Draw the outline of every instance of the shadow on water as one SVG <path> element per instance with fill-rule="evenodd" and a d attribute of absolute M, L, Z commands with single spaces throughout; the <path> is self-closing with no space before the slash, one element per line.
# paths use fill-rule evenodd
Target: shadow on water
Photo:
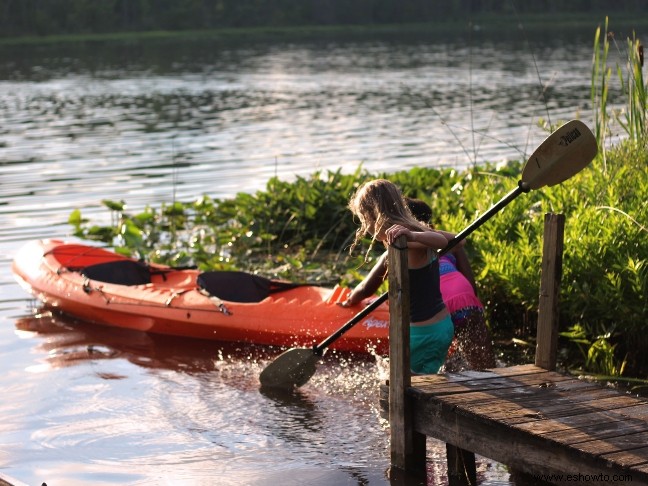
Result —
<path fill-rule="evenodd" d="M 307 411 L 312 411 L 315 407 L 313 402 L 309 398 L 307 394 L 298 389 L 290 390 L 280 389 L 274 388 L 260 387 L 260 393 L 274 403 L 275 403 L 278 408 L 293 408 L 295 407 Z"/>

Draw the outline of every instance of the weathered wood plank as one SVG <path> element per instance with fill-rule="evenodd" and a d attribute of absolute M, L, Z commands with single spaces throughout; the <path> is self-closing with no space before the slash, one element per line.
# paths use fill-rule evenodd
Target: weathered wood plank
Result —
<path fill-rule="evenodd" d="M 542 404 L 543 399 L 527 395 L 513 394 L 501 394 L 484 391 L 485 392 L 475 392 L 452 395 L 446 395 L 438 397 L 447 403 L 459 405 L 463 408 L 478 413 L 488 413 L 488 409 L 507 409 L 514 407 L 517 409 L 536 407 L 536 404 Z M 561 404 L 567 404 L 568 400 L 564 398 L 556 399 L 551 405 L 557 406 Z"/>
<path fill-rule="evenodd" d="M 590 422 L 576 427 L 565 424 L 559 429 L 553 426 L 553 430 L 547 430 L 543 435 L 548 438 L 554 440 L 567 444 L 575 444 L 582 442 L 590 441 L 594 439 L 611 439 L 616 437 L 648 432 L 648 424 L 642 421 L 636 423 L 614 420 L 616 421 L 601 422 L 602 414 L 589 414 L 584 417 Z M 648 443 L 647 439 L 644 443 Z"/>
<path fill-rule="evenodd" d="M 478 415 L 482 415 L 509 423 L 515 423 L 511 418 L 527 417 L 538 419 L 552 418 L 613 410 L 626 406 L 634 405 L 630 397 L 618 396 L 609 396 L 583 393 L 579 396 L 573 396 L 571 400 L 565 398 L 561 400 L 554 396 L 548 395 L 530 396 L 499 397 L 486 401 L 479 400 L 479 394 L 476 400 L 464 400 L 470 394 L 458 396 L 445 396 L 437 397 L 433 395 L 428 395 L 460 407 L 464 410 Z M 478 392 L 484 395 L 489 395 L 484 392 Z"/>
<path fill-rule="evenodd" d="M 633 471 L 636 471 L 642 473 L 648 473 L 648 463 L 642 463 L 644 464 L 639 464 L 632 466 Z"/>
<path fill-rule="evenodd" d="M 623 451 L 607 454 L 604 457 L 608 460 L 613 461 L 626 467 L 631 467 L 648 464 L 648 447 L 643 447 L 643 448 L 630 451 Z M 632 469 L 633 477 L 635 472 L 639 474 L 646 470 L 642 468 Z"/>
<path fill-rule="evenodd" d="M 648 404 L 644 401 L 642 401 L 631 407 L 624 407 L 624 408 L 614 412 L 625 419 L 629 419 L 648 420 Z"/>
<path fill-rule="evenodd" d="M 630 456 L 634 457 L 638 457 L 636 451 L 640 450 L 648 444 L 648 432 L 644 431 L 637 433 L 631 433 L 618 436 L 609 437 L 605 439 L 593 438 L 585 442 L 571 443 L 571 446 L 579 450 L 595 455 L 603 455 L 617 453 L 626 453 Z M 644 455 L 638 463 L 648 462 L 648 456 Z"/>
<path fill-rule="evenodd" d="M 504 376 L 518 376 L 544 374 L 551 373 L 546 370 L 539 368 L 532 364 L 528 364 L 479 371 L 467 370 L 447 374 L 425 375 L 416 375 L 412 377 L 412 384 L 417 387 L 423 387 L 427 384 L 432 384 L 444 382 L 457 382 L 473 380 L 487 379 L 496 378 Z"/>
<path fill-rule="evenodd" d="M 413 394 L 424 393 L 434 396 L 447 396 L 449 400 L 454 400 L 466 403 L 476 400 L 490 401 L 534 399 L 545 400 L 569 400 L 570 396 L 580 396 L 582 401 L 595 394 L 597 398 L 603 398 L 619 395 L 613 390 L 603 389 L 599 386 L 585 382 L 574 382 L 570 381 L 552 386 L 545 386 L 540 381 L 538 385 L 518 384 L 507 384 L 496 381 L 489 382 L 492 388 L 481 386 L 473 388 L 454 387 L 455 393 L 450 393 L 453 388 L 439 387 L 439 392 L 435 391 L 429 392 L 425 389 L 416 388 Z M 550 388 L 544 391 L 543 388 Z"/>
<path fill-rule="evenodd" d="M 515 379 L 495 375 L 491 377 L 474 380 L 467 379 L 460 381 L 438 381 L 434 383 L 428 383 L 421 385 L 416 381 L 411 382 L 415 387 L 423 392 L 428 392 L 435 395 L 450 394 L 480 390 L 487 390 L 511 388 L 518 388 L 526 386 L 550 387 L 555 385 L 560 382 L 577 383 L 581 386 L 584 386 L 585 382 L 579 382 L 573 378 L 565 376 L 550 376 L 547 371 L 545 374 L 536 374 L 516 377 Z"/>
<path fill-rule="evenodd" d="M 614 435 L 618 430 L 619 434 L 640 432 L 648 429 L 644 421 L 640 421 L 635 424 L 620 420 L 606 413 L 595 412 L 595 413 L 564 417 L 539 421 L 516 424 L 515 427 L 537 435 L 543 435 L 550 439 L 558 440 L 567 444 L 580 442 L 595 437 L 603 438 Z"/>

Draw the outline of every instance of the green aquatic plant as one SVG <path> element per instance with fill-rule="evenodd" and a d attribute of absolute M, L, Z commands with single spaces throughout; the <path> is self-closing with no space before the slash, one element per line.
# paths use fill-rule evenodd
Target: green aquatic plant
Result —
<path fill-rule="evenodd" d="M 617 344 L 612 344 L 612 340 L 616 334 L 614 328 L 609 330 L 605 330 L 600 334 L 590 338 L 590 331 L 587 327 L 580 324 L 574 324 L 566 331 L 559 334 L 563 337 L 568 339 L 571 343 L 576 344 L 582 356 L 581 362 L 582 366 L 582 370 L 572 369 L 572 372 L 585 371 L 590 374 L 594 374 L 608 378 L 612 377 L 617 378 L 621 377 L 624 373 L 627 362 L 626 357 L 620 360 L 616 359 L 616 352 Z"/>

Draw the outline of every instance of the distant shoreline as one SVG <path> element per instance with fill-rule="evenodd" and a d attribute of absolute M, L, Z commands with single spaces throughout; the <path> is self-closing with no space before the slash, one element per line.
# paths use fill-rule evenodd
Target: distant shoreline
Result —
<path fill-rule="evenodd" d="M 346 39 L 380 37 L 395 35 L 429 36 L 440 37 L 454 35 L 468 35 L 472 31 L 488 37 L 498 37 L 514 31 L 520 31 L 536 35 L 550 35 L 555 32 L 567 30 L 593 33 L 597 26 L 604 26 L 606 15 L 589 13 L 579 15 L 569 14 L 556 16 L 555 14 L 515 16 L 509 15 L 483 15 L 461 20 L 451 19 L 438 22 L 397 24 L 345 25 L 315 25 L 276 27 L 255 27 L 197 30 L 120 32 L 96 34 L 74 34 L 43 36 L 28 36 L 0 38 L 0 46 L 33 45 L 43 45 L 65 43 L 158 41 L 181 40 L 236 42 L 254 40 L 322 40 L 338 38 Z M 648 17 L 623 13 L 611 16 L 609 23 L 609 31 L 618 32 L 620 37 L 629 37 L 635 31 L 648 31 Z"/>

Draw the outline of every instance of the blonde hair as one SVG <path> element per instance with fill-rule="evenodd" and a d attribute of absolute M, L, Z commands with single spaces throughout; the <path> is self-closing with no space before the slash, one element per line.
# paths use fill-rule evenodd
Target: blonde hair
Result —
<path fill-rule="evenodd" d="M 364 236 L 368 234 L 372 234 L 372 246 L 380 230 L 385 230 L 394 225 L 398 224 L 415 231 L 421 231 L 430 230 L 429 226 L 417 220 L 411 212 L 399 188 L 393 183 L 385 179 L 377 179 L 363 183 L 351 198 L 348 207 L 354 215 L 360 219 L 360 226 L 356 232 L 355 239 L 351 247 L 351 252 Z"/>

